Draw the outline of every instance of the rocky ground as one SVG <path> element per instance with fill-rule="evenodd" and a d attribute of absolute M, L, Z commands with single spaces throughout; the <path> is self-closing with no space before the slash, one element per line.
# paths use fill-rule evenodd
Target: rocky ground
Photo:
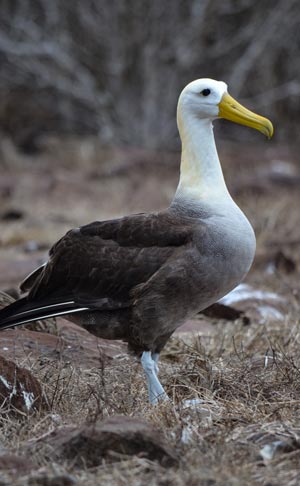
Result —
<path fill-rule="evenodd" d="M 125 344 L 96 339 L 80 328 L 61 319 L 1 333 L 0 358 L 1 433 L 0 438 L 0 485 L 86 485 L 104 484 L 195 485 L 298 485 L 300 481 L 300 425 L 300 353 L 299 349 L 300 241 L 299 207 L 300 197 L 300 162 L 297 149 L 268 143 L 255 147 L 220 144 L 220 153 L 230 190 L 255 227 L 258 243 L 256 260 L 245 282 L 218 306 L 188 322 L 173 336 L 162 355 L 160 366 L 161 380 L 172 401 L 154 408 L 148 404 L 144 378 L 138 362 L 126 353 Z M 92 140 L 59 142 L 52 140 L 41 154 L 31 157 L 20 155 L 8 142 L 2 143 L 0 157 L 0 290 L 0 301 L 3 306 L 17 296 L 17 286 L 24 276 L 45 259 L 49 246 L 68 229 L 93 220 L 114 217 L 127 213 L 160 209 L 169 203 L 177 183 L 179 154 L 151 153 L 136 149 L 102 149 Z"/>

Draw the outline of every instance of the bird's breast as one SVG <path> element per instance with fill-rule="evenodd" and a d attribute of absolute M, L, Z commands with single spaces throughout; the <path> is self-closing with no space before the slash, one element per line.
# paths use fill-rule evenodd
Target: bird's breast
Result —
<path fill-rule="evenodd" d="M 237 206 L 233 206 L 218 212 L 212 212 L 203 222 L 206 231 L 200 231 L 199 235 L 195 234 L 195 244 L 197 248 L 194 267 L 194 274 L 200 293 L 201 307 L 209 305 L 224 296 L 241 282 L 249 271 L 254 258 L 256 245 L 254 232 L 252 227 L 246 217 Z"/>

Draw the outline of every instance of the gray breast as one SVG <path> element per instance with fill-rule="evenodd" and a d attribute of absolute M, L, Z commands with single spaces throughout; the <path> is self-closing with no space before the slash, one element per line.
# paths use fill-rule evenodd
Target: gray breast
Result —
<path fill-rule="evenodd" d="M 207 204 L 198 208 L 199 214 L 199 219 L 204 224 L 206 231 L 201 230 L 199 225 L 199 234 L 195 233 L 194 243 L 196 244 L 198 250 L 193 271 L 196 286 L 200 289 L 199 296 L 199 307 L 203 308 L 208 306 L 225 295 L 240 283 L 248 272 L 251 266 L 255 253 L 256 242 L 253 229 L 246 217 L 237 205 L 231 199 L 217 204 L 212 207 Z"/>

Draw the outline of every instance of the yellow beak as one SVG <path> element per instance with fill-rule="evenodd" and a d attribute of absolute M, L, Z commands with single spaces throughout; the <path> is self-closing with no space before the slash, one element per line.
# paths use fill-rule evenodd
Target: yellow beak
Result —
<path fill-rule="evenodd" d="M 268 119 L 254 113 L 244 107 L 239 103 L 232 97 L 227 93 L 225 93 L 222 98 L 219 104 L 219 117 L 227 119 L 239 124 L 245 125 L 251 127 L 260 131 L 270 139 L 273 134 L 273 125 Z"/>

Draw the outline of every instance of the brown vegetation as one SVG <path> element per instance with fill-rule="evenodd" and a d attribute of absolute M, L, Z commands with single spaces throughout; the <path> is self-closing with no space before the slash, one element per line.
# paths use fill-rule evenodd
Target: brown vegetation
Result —
<path fill-rule="evenodd" d="M 7 358 L 7 348 L 18 364 L 29 369 L 40 382 L 51 406 L 49 411 L 41 410 L 31 416 L 12 418 L 3 413 L 1 419 L 0 479 L 8 485 L 61 484 L 93 486 L 97 484 L 204 485 L 248 485 L 297 486 L 300 480 L 299 457 L 300 352 L 299 291 L 300 243 L 298 201 L 299 197 L 299 161 L 296 149 L 268 144 L 255 148 L 221 144 L 221 157 L 230 189 L 255 226 L 258 244 L 256 261 L 245 283 L 255 293 L 232 303 L 237 319 L 232 321 L 233 312 L 199 316 L 181 329 L 170 341 L 162 356 L 160 367 L 161 380 L 171 398 L 171 403 L 152 408 L 148 403 L 144 377 L 139 365 L 119 343 L 98 343 L 75 325 L 68 326 L 64 320 L 39 325 L 39 332 L 20 330 L 2 332 L 0 353 Z M 16 287 L 17 283 L 46 254 L 46 250 L 67 228 L 98 218 L 111 217 L 137 210 L 157 209 L 166 205 L 171 197 L 178 175 L 178 156 L 131 150 L 101 150 L 97 142 L 76 142 L 52 145 L 44 155 L 35 161 L 19 154 L 11 148 L 6 151 L 7 170 L 0 189 L 6 187 L 1 194 L 0 248 L 1 288 Z M 132 449 L 125 427 L 118 432 L 124 433 L 126 449 L 103 451 L 95 463 L 89 464 L 90 445 L 88 431 L 104 427 L 103 421 L 117 415 L 147 423 L 153 433 L 159 429 L 177 463 L 168 468 L 146 449 Z M 79 445 L 80 457 L 70 455 L 54 457 L 52 437 L 61 431 L 73 430 Z"/>

